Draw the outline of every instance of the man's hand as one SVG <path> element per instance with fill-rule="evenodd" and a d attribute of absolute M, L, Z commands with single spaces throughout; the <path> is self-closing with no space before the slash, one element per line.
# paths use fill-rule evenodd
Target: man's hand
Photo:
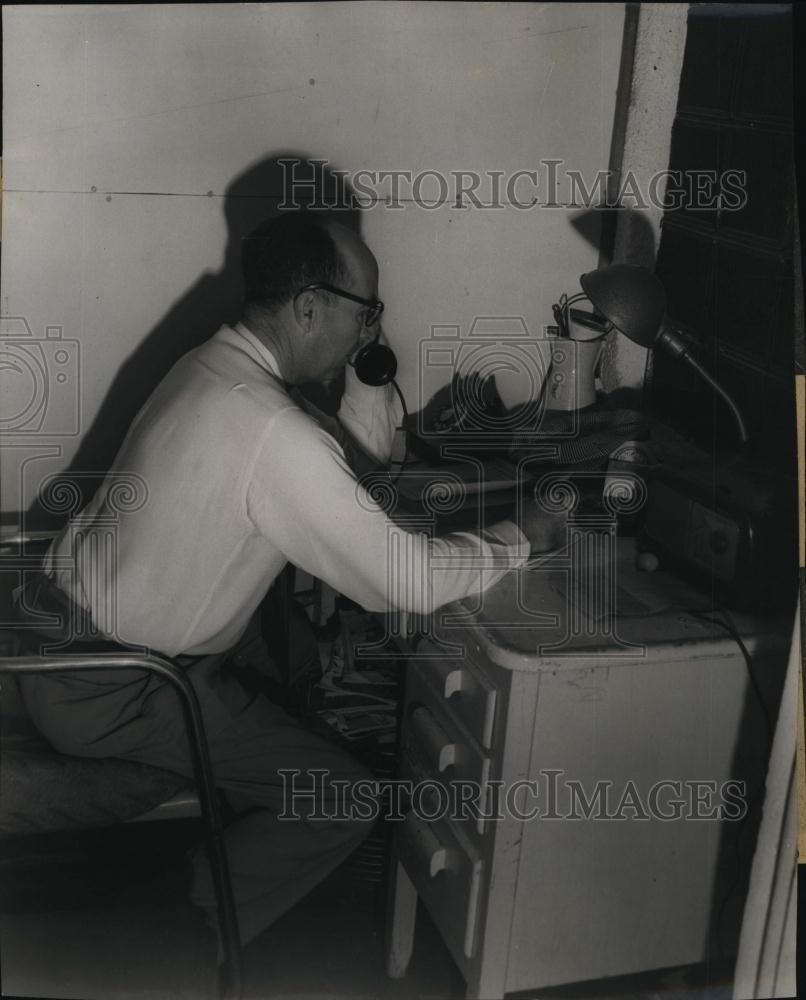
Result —
<path fill-rule="evenodd" d="M 568 516 L 568 511 L 563 511 L 559 513 L 551 513 L 546 511 L 533 500 L 527 500 L 524 505 L 517 522 L 519 527 L 529 541 L 532 554 L 548 553 L 562 547 L 566 540 L 566 528 Z"/>

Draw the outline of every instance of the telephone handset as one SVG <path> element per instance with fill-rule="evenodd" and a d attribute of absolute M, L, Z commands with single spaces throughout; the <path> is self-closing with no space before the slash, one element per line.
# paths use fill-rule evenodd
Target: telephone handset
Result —
<path fill-rule="evenodd" d="M 393 352 L 388 346 L 378 343 L 380 333 L 378 333 L 372 342 L 363 347 L 351 362 L 360 381 L 369 386 L 383 386 L 393 381 L 397 370 L 397 360 Z"/>

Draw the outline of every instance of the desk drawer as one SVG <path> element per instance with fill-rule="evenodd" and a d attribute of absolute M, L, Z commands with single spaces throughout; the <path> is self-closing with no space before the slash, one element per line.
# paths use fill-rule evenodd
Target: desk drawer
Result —
<path fill-rule="evenodd" d="M 492 747 L 494 733 L 497 693 L 492 684 L 460 660 L 437 658 L 433 660 L 414 660 L 409 667 L 413 678 L 427 685 L 444 705 L 447 711 L 461 722 L 481 745 L 487 748 Z M 418 650 L 428 652 L 428 643 L 423 642 Z"/>
<path fill-rule="evenodd" d="M 418 706 L 407 721 L 402 740 L 400 757 L 401 777 L 423 787 L 424 798 L 422 804 L 427 819 L 446 819 L 458 826 L 483 850 L 484 844 L 482 837 L 492 821 L 484 815 L 488 808 L 490 759 L 443 727 L 424 706 Z M 441 792 L 434 789 L 435 784 L 441 786 Z"/>
<path fill-rule="evenodd" d="M 417 747 L 418 755 L 425 764 L 430 775 L 447 779 L 469 781 L 481 784 L 488 779 L 489 759 L 451 723 L 450 717 L 433 711 L 429 705 L 415 698 L 408 703 L 403 738 L 404 745 Z"/>
<path fill-rule="evenodd" d="M 475 953 L 481 886 L 484 866 L 482 860 L 462 847 L 444 824 L 425 822 L 410 812 L 398 830 L 397 844 L 399 856 L 423 901 L 460 967 L 464 969 Z"/>

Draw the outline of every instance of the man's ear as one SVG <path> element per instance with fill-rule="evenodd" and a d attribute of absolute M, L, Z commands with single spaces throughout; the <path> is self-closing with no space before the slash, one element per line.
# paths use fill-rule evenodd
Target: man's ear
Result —
<path fill-rule="evenodd" d="M 295 318 L 297 323 L 306 331 L 310 330 L 314 323 L 318 307 L 317 297 L 315 291 L 305 291 L 296 297 L 293 304 Z"/>

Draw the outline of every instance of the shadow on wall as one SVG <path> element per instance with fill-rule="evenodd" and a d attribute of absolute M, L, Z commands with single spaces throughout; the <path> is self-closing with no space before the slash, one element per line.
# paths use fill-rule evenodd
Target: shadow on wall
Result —
<path fill-rule="evenodd" d="M 655 235 L 651 224 L 645 213 L 635 209 L 624 207 L 602 208 L 597 207 L 580 212 L 571 219 L 571 225 L 588 243 L 599 251 L 600 256 L 599 267 L 618 262 L 641 265 L 654 269 L 656 253 Z"/>
<path fill-rule="evenodd" d="M 223 265 L 218 272 L 206 272 L 182 294 L 125 361 L 108 390 L 69 467 L 58 478 L 59 482 L 70 481 L 75 483 L 77 502 L 70 510 L 55 516 L 38 496 L 25 516 L 29 528 L 56 527 L 81 509 L 91 499 L 113 461 L 132 422 L 160 381 L 181 356 L 204 342 L 224 324 L 236 322 L 241 314 L 243 291 L 240 269 L 240 241 L 265 220 L 294 209 L 288 177 L 305 181 L 293 193 L 310 210 L 332 215 L 356 232 L 360 232 L 360 211 L 354 207 L 351 189 L 332 167 L 310 166 L 327 161 L 296 151 L 280 151 L 251 165 L 228 185 L 223 200 L 228 235 Z M 320 397 L 313 400 L 324 409 L 332 409 L 332 402 Z M 341 387 L 334 385 L 333 391 L 338 396 Z M 50 480 L 49 493 L 54 489 L 54 480 Z M 305 394 L 315 396 L 315 389 Z"/>

